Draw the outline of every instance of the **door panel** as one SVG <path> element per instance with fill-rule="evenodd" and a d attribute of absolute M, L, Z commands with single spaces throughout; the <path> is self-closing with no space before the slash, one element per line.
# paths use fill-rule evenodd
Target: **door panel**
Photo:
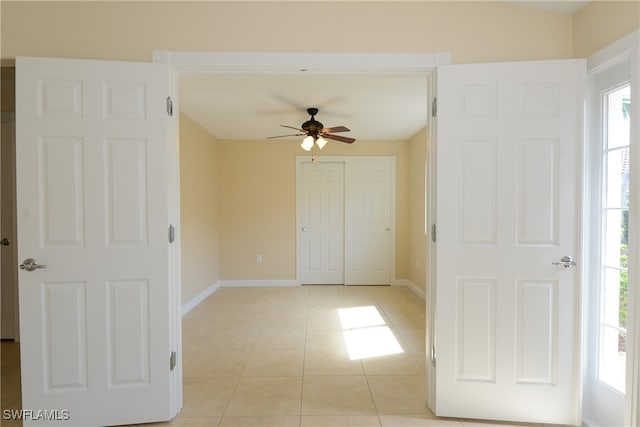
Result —
<path fill-rule="evenodd" d="M 436 414 L 442 416 L 567 424 L 577 423 L 575 401 L 579 374 L 576 303 L 579 291 L 579 270 L 551 264 L 566 255 L 577 257 L 580 253 L 580 139 L 584 61 L 577 60 L 445 66 L 438 70 L 437 216 L 438 230 L 436 296 L 437 312 Z"/>
<path fill-rule="evenodd" d="M 168 224 L 168 166 L 166 97 L 169 85 L 168 69 L 162 65 L 36 58 L 17 58 L 17 166 L 19 259 L 33 258 L 47 268 L 19 271 L 23 408 L 68 409 L 72 425 L 112 425 L 166 420 L 170 418 L 170 323 Z M 25 425 L 50 425 L 50 420 L 25 420 Z"/>
<path fill-rule="evenodd" d="M 304 162 L 299 165 L 301 176 L 299 193 L 300 199 L 298 204 L 299 214 L 299 226 L 298 235 L 300 252 L 298 278 L 302 284 L 344 284 L 344 163 L 319 162 L 319 163 Z"/>
<path fill-rule="evenodd" d="M 345 246 L 346 256 L 345 283 L 349 285 L 381 285 L 390 284 L 391 189 L 392 181 L 392 173 L 391 162 L 387 160 L 373 160 L 364 162 L 351 162 L 347 163 L 346 186 L 346 231 Z"/>

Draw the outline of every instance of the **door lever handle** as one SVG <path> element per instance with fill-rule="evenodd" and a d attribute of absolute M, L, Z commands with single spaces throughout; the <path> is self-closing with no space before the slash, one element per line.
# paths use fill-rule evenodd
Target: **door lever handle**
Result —
<path fill-rule="evenodd" d="M 39 268 L 46 268 L 46 265 L 42 265 L 38 264 L 37 260 L 36 260 L 32 258 L 28 258 L 23 261 L 23 263 L 18 267 L 23 270 L 29 271 L 33 271 Z"/>
<path fill-rule="evenodd" d="M 574 257 L 568 256 L 564 256 L 558 261 L 556 261 L 552 262 L 552 265 L 561 266 L 565 268 L 565 269 L 573 267 L 577 265 L 577 264 L 573 258 Z"/>

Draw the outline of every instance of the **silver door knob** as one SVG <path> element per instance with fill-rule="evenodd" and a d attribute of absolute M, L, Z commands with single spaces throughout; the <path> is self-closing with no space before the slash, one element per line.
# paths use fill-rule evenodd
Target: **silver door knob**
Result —
<path fill-rule="evenodd" d="M 577 265 L 573 257 L 569 256 L 564 256 L 558 261 L 556 261 L 552 262 L 552 265 L 561 266 L 565 268 L 565 269 L 573 267 Z"/>
<path fill-rule="evenodd" d="M 46 268 L 46 265 L 42 265 L 38 264 L 37 260 L 36 260 L 32 258 L 26 258 L 20 266 L 20 270 L 21 269 L 28 271 L 34 271 L 35 269 L 42 268 Z"/>
<path fill-rule="evenodd" d="M 306 227 L 302 227 L 301 231 L 303 232 L 307 232 L 308 230 L 308 228 Z"/>
<path fill-rule="evenodd" d="M 8 238 L 4 238 L 0 240 L 0 245 L 5 246 L 9 246 L 10 244 L 10 239 Z"/>

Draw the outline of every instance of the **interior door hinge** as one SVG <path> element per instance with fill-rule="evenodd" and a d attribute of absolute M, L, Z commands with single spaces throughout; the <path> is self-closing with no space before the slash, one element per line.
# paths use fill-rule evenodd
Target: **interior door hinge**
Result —
<path fill-rule="evenodd" d="M 170 371 L 173 371 L 175 367 L 177 362 L 177 358 L 176 351 L 172 351 L 170 355 Z"/>
<path fill-rule="evenodd" d="M 173 243 L 175 240 L 175 230 L 174 226 L 170 224 L 169 226 L 168 233 L 168 239 L 169 243 Z"/>
<path fill-rule="evenodd" d="M 432 101 L 432 117 L 436 117 L 437 115 L 437 98 L 434 97 Z"/>
<path fill-rule="evenodd" d="M 167 97 L 166 102 L 166 107 L 168 116 L 172 117 L 173 115 L 173 103 L 171 97 Z"/>
<path fill-rule="evenodd" d="M 436 365 L 436 349 L 434 344 L 431 349 L 430 360 L 433 366 L 435 367 Z"/>
<path fill-rule="evenodd" d="M 431 238 L 432 242 L 436 242 L 436 236 L 437 232 L 436 229 L 436 225 L 434 222 L 431 227 Z"/>

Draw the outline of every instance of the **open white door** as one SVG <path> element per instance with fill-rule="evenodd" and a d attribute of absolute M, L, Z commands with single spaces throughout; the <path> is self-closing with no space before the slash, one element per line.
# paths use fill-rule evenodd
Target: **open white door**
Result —
<path fill-rule="evenodd" d="M 20 272 L 19 277 L 23 408 L 34 410 L 33 417 L 24 419 L 25 425 L 102 426 L 168 420 L 173 416 L 170 364 L 170 304 L 168 222 L 169 149 L 167 144 L 169 71 L 165 65 L 42 58 L 17 58 L 17 200 Z"/>
<path fill-rule="evenodd" d="M 443 66 L 438 69 L 437 224 L 436 342 L 436 415 L 470 418 L 566 424 L 578 424 L 579 362 L 579 267 L 574 266 L 569 256 L 580 263 L 581 171 L 581 133 L 585 64 L 582 60 Z"/>

